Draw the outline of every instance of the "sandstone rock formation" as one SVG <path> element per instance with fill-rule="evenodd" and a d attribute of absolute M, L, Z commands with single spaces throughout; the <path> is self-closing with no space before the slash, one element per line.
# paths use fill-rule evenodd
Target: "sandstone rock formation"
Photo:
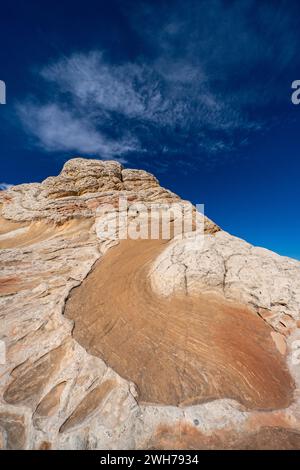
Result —
<path fill-rule="evenodd" d="M 200 216 L 204 227 L 204 243 L 189 235 L 182 237 L 170 235 L 170 239 L 137 240 L 102 237 L 98 226 L 109 221 L 113 213 L 101 210 L 108 205 L 117 209 L 120 196 L 133 203 L 185 203 L 176 195 L 161 187 L 155 177 L 145 171 L 124 169 L 118 162 L 75 158 L 66 163 L 61 173 L 42 182 L 16 186 L 0 193 L 0 339 L 5 346 L 6 357 L 0 356 L 0 447 L 11 449 L 85 449 L 188 448 L 193 449 L 252 448 L 300 448 L 300 263 L 247 243 L 223 231 L 207 218 Z"/>

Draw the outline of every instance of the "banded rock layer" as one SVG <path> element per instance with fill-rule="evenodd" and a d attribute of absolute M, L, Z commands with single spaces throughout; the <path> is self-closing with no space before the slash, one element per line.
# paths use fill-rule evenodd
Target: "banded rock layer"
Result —
<path fill-rule="evenodd" d="M 97 227 L 111 216 L 100 210 L 108 204 L 117 209 L 120 196 L 126 197 L 129 202 L 162 204 L 175 202 L 185 204 L 178 196 L 161 187 L 154 176 L 144 171 L 124 169 L 119 163 L 75 158 L 66 163 L 60 175 L 48 178 L 43 182 L 16 186 L 0 193 L 1 222 L 0 227 L 0 334 L 7 353 L 1 366 L 0 387 L 0 443 L 3 448 L 63 449 L 208 448 L 297 448 L 300 444 L 299 394 L 300 296 L 300 263 L 249 244 L 223 231 L 207 218 L 203 218 L 204 242 L 200 244 L 191 237 L 150 240 L 120 240 L 103 238 Z"/>

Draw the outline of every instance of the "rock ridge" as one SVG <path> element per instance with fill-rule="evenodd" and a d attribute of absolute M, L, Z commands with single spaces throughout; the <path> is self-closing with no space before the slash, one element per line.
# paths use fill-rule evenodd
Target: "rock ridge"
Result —
<path fill-rule="evenodd" d="M 188 238 L 169 240 L 147 265 L 149 288 L 164 303 L 178 295 L 188 300 L 196 295 L 213 295 L 222 302 L 240 303 L 250 310 L 252 315 L 268 329 L 269 339 L 265 344 L 274 345 L 274 358 L 283 363 L 293 383 L 291 400 L 277 409 L 251 409 L 244 403 L 229 396 L 213 397 L 202 403 L 177 405 L 141 403 L 137 385 L 115 370 L 109 362 L 88 352 L 76 339 L 74 321 L 63 314 L 71 292 L 81 288 L 97 264 L 119 250 L 118 241 L 101 239 L 97 227 L 104 217 L 99 210 L 104 204 L 115 204 L 118 197 L 123 194 L 132 202 L 159 203 L 184 202 L 175 194 L 161 187 L 154 176 L 142 170 L 124 169 L 119 162 L 75 158 L 67 162 L 58 176 L 50 177 L 42 182 L 18 185 L 0 193 L 0 339 L 5 347 L 5 358 L 0 365 L 0 447 L 15 449 L 74 449 L 199 448 L 297 448 L 300 444 L 300 374 L 299 370 L 300 324 L 300 263 L 247 243 L 223 231 L 213 222 L 204 217 L 204 244 L 200 247 Z M 126 246 L 125 256 L 130 256 Z M 109 324 L 102 327 L 109 330 Z"/>

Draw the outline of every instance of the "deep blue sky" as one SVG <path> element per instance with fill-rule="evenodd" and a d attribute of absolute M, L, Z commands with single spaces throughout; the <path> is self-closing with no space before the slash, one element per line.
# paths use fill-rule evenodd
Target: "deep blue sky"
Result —
<path fill-rule="evenodd" d="M 76 155 L 123 160 L 126 166 L 146 169 L 156 174 L 163 185 L 195 203 L 204 203 L 206 214 L 224 229 L 253 243 L 292 257 L 300 259 L 299 175 L 300 171 L 300 107 L 291 103 L 291 83 L 300 78 L 300 5 L 298 1 L 241 0 L 155 1 L 88 1 L 80 2 L 64 0 L 60 2 L 15 1 L 2 3 L 0 23 L 0 79 L 7 83 L 7 105 L 0 105 L 0 154 L 1 164 L 0 183 L 13 184 L 36 181 L 58 173 L 66 160 Z"/>

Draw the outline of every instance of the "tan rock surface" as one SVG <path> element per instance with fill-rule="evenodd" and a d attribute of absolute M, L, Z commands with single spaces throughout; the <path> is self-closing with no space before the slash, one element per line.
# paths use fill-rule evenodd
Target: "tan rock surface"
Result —
<path fill-rule="evenodd" d="M 124 170 L 119 163 L 80 159 L 68 161 L 59 176 L 47 178 L 44 182 L 19 185 L 0 193 L 0 338 L 6 345 L 6 362 L 0 366 L 0 423 L 1 445 L 5 448 L 98 448 L 113 449 L 149 447 L 200 448 L 296 448 L 299 444 L 300 418 L 299 397 L 300 372 L 295 356 L 300 339 L 300 263 L 250 245 L 222 231 L 206 218 L 204 243 L 201 247 L 190 239 L 177 239 L 161 244 L 159 240 L 148 250 L 141 241 L 126 241 L 113 248 L 117 241 L 99 238 L 98 224 L 102 221 L 101 207 L 108 203 L 115 206 L 120 194 L 135 202 L 180 202 L 179 197 L 160 187 L 155 177 L 141 170 Z M 77 295 L 76 308 L 70 316 L 67 310 Z M 166 381 L 167 373 L 172 379 L 173 391 Z M 109 271 L 112 267 L 114 276 L 111 284 Z M 124 346 L 117 339 L 125 336 Z M 96 315 L 96 325 L 92 321 L 92 315 Z M 87 331 L 97 334 L 89 337 Z"/>
<path fill-rule="evenodd" d="M 220 295 L 204 294 L 189 296 L 172 296 L 168 299 L 154 296 L 148 278 L 149 265 L 167 245 L 167 240 L 123 240 L 101 259 L 81 285 L 73 290 L 66 304 L 65 315 L 75 321 L 73 336 L 88 352 L 100 357 L 122 376 L 135 383 L 138 389 L 138 401 L 170 405 L 195 404 L 219 398 L 234 398 L 249 408 L 270 409 L 288 406 L 292 399 L 293 383 L 286 366 L 272 339 L 273 330 L 250 309 L 241 304 L 227 301 Z"/>

